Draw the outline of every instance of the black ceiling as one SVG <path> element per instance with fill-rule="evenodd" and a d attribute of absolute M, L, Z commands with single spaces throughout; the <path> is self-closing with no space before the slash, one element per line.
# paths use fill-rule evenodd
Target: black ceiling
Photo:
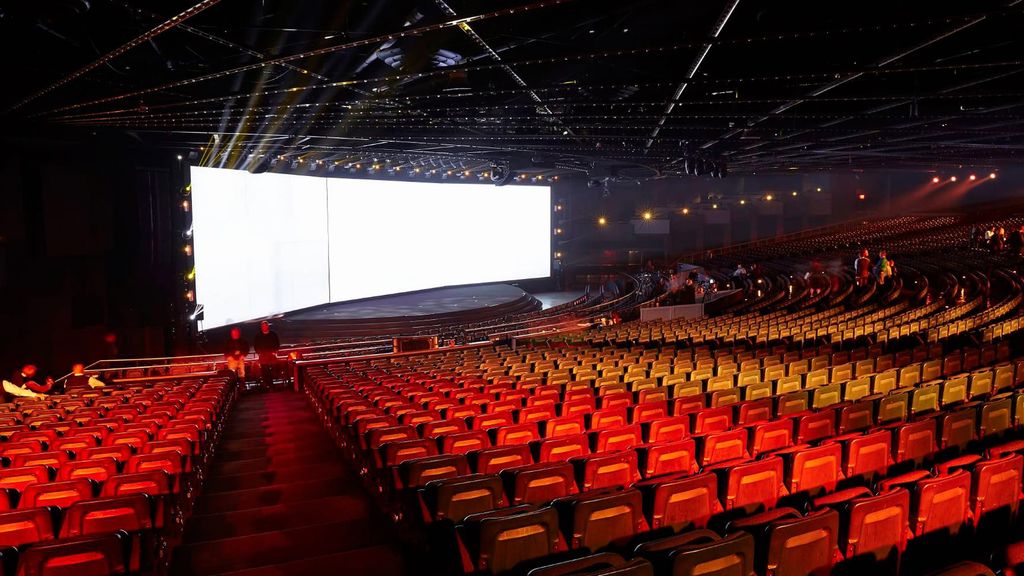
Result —
<path fill-rule="evenodd" d="M 588 173 L 593 178 L 633 178 L 673 175 L 717 161 L 733 173 L 867 169 L 997 168 L 1021 162 L 1024 143 L 1024 0 L 920 1 L 616 0 L 115 0 L 0 0 L 0 34 L 9 76 L 0 100 L 11 130 L 63 125 L 128 134 L 147 144 L 202 150 L 204 164 L 252 169 L 275 158 L 325 164 L 367 162 L 382 158 L 414 166 L 476 167 L 507 159 L 514 169 Z"/>

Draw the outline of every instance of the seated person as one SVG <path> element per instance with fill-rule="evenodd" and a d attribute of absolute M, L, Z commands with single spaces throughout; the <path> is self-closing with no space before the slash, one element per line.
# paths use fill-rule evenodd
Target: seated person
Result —
<path fill-rule="evenodd" d="M 44 378 L 38 374 L 37 367 L 32 364 L 25 364 L 20 371 L 16 372 L 10 381 L 3 381 L 4 392 L 6 397 L 22 397 L 45 398 L 47 393 L 53 388 L 53 382 L 52 378 Z"/>
<path fill-rule="evenodd" d="M 104 387 L 105 383 L 94 376 L 86 375 L 83 363 L 77 363 L 72 366 L 72 372 L 66 379 L 64 383 L 64 389 L 66 393 L 79 392 Z"/>

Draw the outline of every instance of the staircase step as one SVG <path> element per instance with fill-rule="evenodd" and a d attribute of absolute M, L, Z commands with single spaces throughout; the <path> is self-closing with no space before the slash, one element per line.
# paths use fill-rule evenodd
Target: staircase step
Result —
<path fill-rule="evenodd" d="M 287 562 L 313 554 L 333 554 L 382 543 L 382 526 L 372 526 L 364 518 L 295 528 L 192 544 L 180 547 L 175 557 L 176 573 L 203 576 Z"/>
<path fill-rule="evenodd" d="M 250 473 L 263 471 L 269 469 L 281 469 L 294 466 L 301 466 L 308 462 L 329 462 L 342 461 L 337 447 L 330 446 L 320 449 L 292 454 L 284 454 L 266 457 L 262 457 L 240 460 L 228 460 L 221 462 L 216 462 L 210 467 L 207 477 L 211 479 L 215 477 Z"/>
<path fill-rule="evenodd" d="M 374 511 L 363 493 L 295 502 L 291 502 L 245 510 L 235 510 L 222 513 L 196 516 L 185 535 L 186 542 L 195 543 L 251 535 L 260 533 L 342 521 L 366 520 Z"/>
<path fill-rule="evenodd" d="M 339 553 L 308 557 L 289 562 L 264 566 L 231 572 L 222 573 L 221 576 L 335 576 L 339 574 L 373 574 L 377 576 L 400 576 L 406 573 L 403 567 L 403 561 L 397 550 L 387 546 L 372 546 Z"/>
<path fill-rule="evenodd" d="M 214 478 L 208 478 L 203 490 L 208 494 L 214 494 L 226 492 L 234 492 L 260 488 L 305 482 L 312 478 L 347 478 L 352 474 L 342 463 L 335 461 L 318 463 L 308 462 L 303 466 L 268 469 L 264 471 L 232 475 L 224 475 Z"/>

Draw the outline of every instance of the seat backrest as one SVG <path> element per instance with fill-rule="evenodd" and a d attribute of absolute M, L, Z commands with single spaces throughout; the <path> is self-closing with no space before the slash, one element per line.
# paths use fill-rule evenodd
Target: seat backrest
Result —
<path fill-rule="evenodd" d="M 465 567 L 467 572 L 503 573 L 524 562 L 547 556 L 564 547 L 560 535 L 558 514 L 553 507 L 536 508 L 528 505 L 504 510 L 487 512 L 467 516 L 460 530 L 460 537 L 471 563 Z"/>
<path fill-rule="evenodd" d="M 645 478 L 681 473 L 693 474 L 698 470 L 695 441 L 691 438 L 675 441 L 644 445 L 637 448 L 638 464 L 641 475 Z"/>
<path fill-rule="evenodd" d="M 46 466 L 40 465 L 35 466 L 4 468 L 0 468 L 0 489 L 12 489 L 20 491 L 30 484 L 44 483 L 49 481 L 49 470 Z"/>
<path fill-rule="evenodd" d="M 47 508 L 32 508 L 30 509 L 0 512 L 0 547 L 18 547 L 54 539 L 55 535 L 52 514 Z"/>
<path fill-rule="evenodd" d="M 104 534 L 124 530 L 130 532 L 149 530 L 154 527 L 152 505 L 149 497 L 143 494 L 133 494 L 124 496 L 76 502 L 67 509 L 60 531 L 61 538 L 98 534 Z"/>
<path fill-rule="evenodd" d="M 18 576 L 57 576 L 71 574 L 78 576 L 115 576 L 127 573 L 124 543 L 120 535 L 114 534 L 88 536 L 38 544 L 29 548 L 18 558 Z"/>
<path fill-rule="evenodd" d="M 571 549 L 586 548 L 592 551 L 598 551 L 613 543 L 624 543 L 636 534 L 648 530 L 648 525 L 643 515 L 642 498 L 639 491 L 630 489 L 622 491 L 600 492 L 575 496 L 555 501 L 554 505 L 559 512 L 561 524 Z"/>
<path fill-rule="evenodd" d="M 892 462 L 892 435 L 887 431 L 881 430 L 851 439 L 844 445 L 844 472 L 847 477 L 861 477 L 871 482 L 877 477 L 884 474 Z"/>
<path fill-rule="evenodd" d="M 899 462 L 913 461 L 918 463 L 930 457 L 935 451 L 937 447 L 936 440 L 936 422 L 930 418 L 920 421 L 901 425 L 896 428 L 896 441 L 894 461 Z"/>
<path fill-rule="evenodd" d="M 469 515 L 504 507 L 506 505 L 504 492 L 501 480 L 498 476 L 486 474 L 474 474 L 467 476 L 435 480 L 426 484 L 422 490 L 429 517 L 433 521 L 449 520 L 457 523 Z"/>
<path fill-rule="evenodd" d="M 577 483 L 581 491 L 586 491 L 616 487 L 626 487 L 640 480 L 636 451 L 629 450 L 616 452 L 603 452 L 575 458 L 569 461 L 573 464 L 575 470 Z"/>
<path fill-rule="evenodd" d="M 578 492 L 574 476 L 573 466 L 567 462 L 548 462 L 507 469 L 500 473 L 511 505 L 530 504 L 537 504 L 549 502 L 555 499 L 574 494 Z"/>
<path fill-rule="evenodd" d="M 467 455 L 476 473 L 483 474 L 497 474 L 503 469 L 521 466 L 534 463 L 532 454 L 528 445 L 507 446 L 488 448 L 471 452 Z"/>
<path fill-rule="evenodd" d="M 490 439 L 486 431 L 479 430 L 445 434 L 438 439 L 441 452 L 447 454 L 465 454 L 472 451 L 484 449 L 491 446 Z"/>
<path fill-rule="evenodd" d="M 747 462 L 728 467 L 718 472 L 721 479 L 721 492 L 726 510 L 744 510 L 747 514 L 775 508 L 779 498 L 786 495 L 783 476 L 784 468 L 782 459 L 776 456 L 772 456 L 757 461 Z"/>
<path fill-rule="evenodd" d="M 976 464 L 972 472 L 972 511 L 976 524 L 983 525 L 991 514 L 1002 513 L 1011 523 L 1016 518 L 1021 498 L 1022 477 L 1024 479 L 1024 457 L 1020 454 L 1013 454 L 993 460 L 982 461 Z"/>
<path fill-rule="evenodd" d="M 102 487 L 101 496 L 106 497 L 139 493 L 146 494 L 153 497 L 170 494 L 172 490 L 172 484 L 170 476 L 162 471 L 155 470 L 146 472 L 122 474 L 108 478 Z"/>
<path fill-rule="evenodd" d="M 842 478 L 842 446 L 837 443 L 830 443 L 812 447 L 797 445 L 790 449 L 780 451 L 779 455 L 783 457 L 785 464 L 786 487 L 792 494 L 805 493 L 813 496 L 823 492 L 831 492 L 835 490 L 837 484 Z"/>
<path fill-rule="evenodd" d="M 113 458 L 97 458 L 99 459 L 77 460 L 68 462 L 62 465 L 58 471 L 58 480 L 72 480 L 76 478 L 87 478 L 99 482 L 104 482 L 108 477 L 118 474 L 117 463 Z"/>
<path fill-rule="evenodd" d="M 750 446 L 751 456 L 756 457 L 763 453 L 793 446 L 794 425 L 791 419 L 784 418 L 768 422 L 757 423 L 749 427 Z"/>
<path fill-rule="evenodd" d="M 465 456 L 461 454 L 453 455 L 439 455 L 410 459 L 401 463 L 398 470 L 398 477 L 402 488 L 419 488 L 434 480 L 468 475 L 470 472 L 468 463 Z"/>
<path fill-rule="evenodd" d="M 669 552 L 669 573 L 673 576 L 754 576 L 754 539 L 750 534 L 740 531 L 716 541 L 682 546 Z"/>
<path fill-rule="evenodd" d="M 534 441 L 531 446 L 534 457 L 537 462 L 563 462 L 575 457 L 590 454 L 590 448 L 588 438 L 582 434 L 575 434 Z"/>
<path fill-rule="evenodd" d="M 967 471 L 959 470 L 951 474 L 921 479 L 915 484 L 913 493 L 911 530 L 917 536 L 944 530 L 951 534 L 957 533 L 971 517 L 970 503 L 971 487 L 971 476 Z"/>
<path fill-rule="evenodd" d="M 845 509 L 843 515 L 843 541 L 840 542 L 844 556 L 848 559 L 870 556 L 872 560 L 879 562 L 894 554 L 898 556 L 906 548 L 907 538 L 906 529 L 910 511 L 910 494 L 906 489 L 898 488 L 876 495 L 869 495 L 853 499 Z"/>
<path fill-rule="evenodd" d="M 718 482 L 716 476 L 710 472 L 693 476 L 681 476 L 648 480 L 635 485 L 643 494 L 644 510 L 652 529 L 671 527 L 677 530 L 683 530 L 691 527 L 704 528 L 712 516 L 721 512 L 722 508 L 718 495 Z"/>
<path fill-rule="evenodd" d="M 698 448 L 701 467 L 724 461 L 748 457 L 748 439 L 746 431 L 741 428 L 727 431 L 709 434 L 698 438 Z"/>
<path fill-rule="evenodd" d="M 78 501 L 91 499 L 93 495 L 93 486 L 91 482 L 83 477 L 73 480 L 27 485 L 22 493 L 19 505 L 20 509 L 42 506 L 55 506 L 64 508 Z"/>
<path fill-rule="evenodd" d="M 782 519 L 768 525 L 766 536 L 767 540 L 764 572 L 777 576 L 796 576 L 828 574 L 836 558 L 839 524 L 839 514 L 830 508 L 810 513 L 806 517 L 795 519 Z"/>

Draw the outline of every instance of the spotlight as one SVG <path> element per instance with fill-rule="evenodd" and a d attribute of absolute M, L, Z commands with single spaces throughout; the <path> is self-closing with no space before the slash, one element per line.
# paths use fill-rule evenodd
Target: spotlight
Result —
<path fill-rule="evenodd" d="M 818 192 L 822 192 L 822 188 L 821 187 L 817 187 L 816 190 Z"/>
<path fill-rule="evenodd" d="M 560 228 L 555 228 L 554 232 L 556 236 L 557 235 L 561 235 L 562 233 L 562 229 Z"/>
<path fill-rule="evenodd" d="M 951 182 L 955 182 L 957 181 L 957 177 L 956 176 L 952 176 L 950 179 Z"/>
<path fill-rule="evenodd" d="M 183 158 L 184 157 L 180 154 L 179 154 L 176 156 L 177 160 L 181 161 Z"/>
<path fill-rule="evenodd" d="M 791 195 L 794 197 L 798 196 L 798 192 L 796 191 L 792 191 Z"/>
<path fill-rule="evenodd" d="M 607 224 L 607 220 L 606 218 L 602 216 L 603 217 L 599 217 L 598 222 L 599 225 L 603 226 Z"/>
<path fill-rule="evenodd" d="M 997 174 L 994 172 L 993 172 L 989 174 L 989 179 L 995 179 L 997 178 Z"/>
<path fill-rule="evenodd" d="M 765 197 L 766 202 L 767 201 L 769 201 L 773 200 L 773 196 L 772 194 L 767 194 Z"/>
<path fill-rule="evenodd" d="M 858 193 L 858 200 L 860 200 L 862 201 L 866 199 L 866 195 L 864 193 L 860 193 L 859 195 Z"/>
<path fill-rule="evenodd" d="M 744 199 L 740 199 L 739 203 L 740 205 L 744 205 L 746 204 L 746 200 Z"/>
<path fill-rule="evenodd" d="M 555 258 L 560 258 L 562 257 L 562 253 L 560 252 L 555 252 L 554 255 Z"/>
<path fill-rule="evenodd" d="M 191 245 L 190 244 L 186 244 L 183 249 L 184 254 L 187 256 L 191 256 L 193 250 Z"/>
<path fill-rule="evenodd" d="M 650 211 L 647 211 L 643 212 L 642 217 L 645 220 L 650 220 L 654 217 Z"/>
<path fill-rule="evenodd" d="M 716 203 L 714 204 L 712 204 L 712 209 L 716 209 L 717 211 L 718 207 L 718 204 Z"/>
<path fill-rule="evenodd" d="M 969 174 L 969 180 L 971 181 L 975 181 L 977 178 L 975 174 L 971 174 L 970 176 Z"/>
<path fill-rule="evenodd" d="M 681 212 L 682 212 L 683 215 L 688 215 L 690 211 L 688 207 L 684 207 Z"/>
<path fill-rule="evenodd" d="M 188 212 L 190 207 L 190 204 L 188 200 L 183 200 L 182 203 L 182 207 L 183 211 Z"/>
<path fill-rule="evenodd" d="M 936 176 L 932 178 L 932 182 L 937 184 L 938 183 L 940 182 L 940 178 L 937 176 Z"/>

